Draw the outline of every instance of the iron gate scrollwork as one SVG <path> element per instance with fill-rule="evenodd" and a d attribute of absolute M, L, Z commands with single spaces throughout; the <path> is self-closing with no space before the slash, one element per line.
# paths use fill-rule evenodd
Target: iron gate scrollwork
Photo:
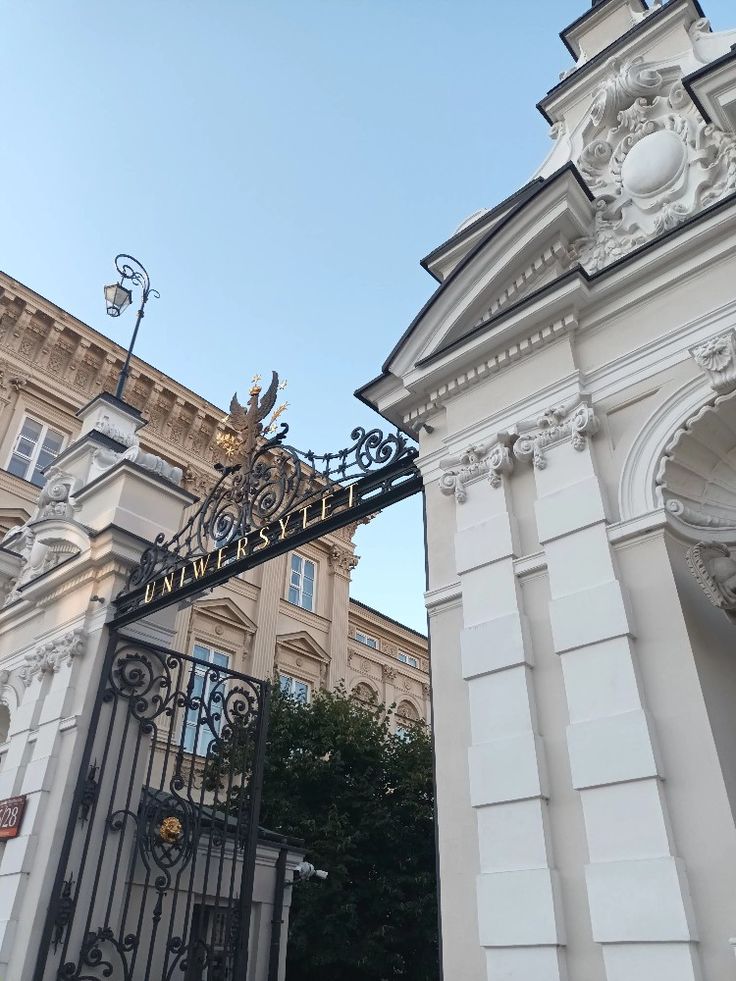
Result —
<path fill-rule="evenodd" d="M 104 665 L 60 866 L 36 973 L 37 980 L 95 981 L 104 978 L 126 981 L 230 981 L 245 978 L 269 694 L 269 683 L 230 670 L 223 657 L 211 651 L 212 660 L 204 660 L 113 634 Z"/>
<path fill-rule="evenodd" d="M 350 434 L 350 442 L 343 448 L 322 454 L 300 450 L 286 442 L 289 425 L 277 422 L 282 406 L 267 422 L 280 386 L 276 372 L 265 395 L 255 379 L 246 408 L 234 396 L 226 422 L 229 429 L 217 433 L 216 442 L 224 462 L 215 464 L 219 475 L 208 494 L 180 529 L 171 535 L 161 532 L 142 554 L 138 564 L 131 572 L 125 589 L 116 599 L 116 624 L 119 628 L 171 603 L 223 583 L 231 577 L 303 543 L 371 515 L 389 505 L 421 491 L 423 482 L 416 464 L 417 450 L 405 433 L 355 427 Z"/>

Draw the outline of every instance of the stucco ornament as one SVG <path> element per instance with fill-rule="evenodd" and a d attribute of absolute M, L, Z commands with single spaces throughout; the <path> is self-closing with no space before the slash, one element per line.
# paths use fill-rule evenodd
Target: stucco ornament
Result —
<path fill-rule="evenodd" d="M 79 554 L 89 543 L 88 533 L 75 517 L 80 506 L 74 497 L 81 483 L 75 478 L 57 469 L 52 469 L 48 474 L 47 483 L 41 491 L 35 511 L 23 525 L 10 528 L 2 540 L 2 547 L 20 557 L 17 569 L 13 575 L 0 574 L 0 606 L 19 598 L 21 587 L 55 568 L 63 562 Z"/>
<path fill-rule="evenodd" d="M 26 654 L 24 660 L 24 664 L 19 673 L 20 678 L 26 687 L 30 685 L 35 678 L 46 672 L 56 673 L 64 664 L 70 664 L 74 658 L 83 655 L 86 644 L 86 635 L 84 629 L 78 628 L 67 632 L 59 637 L 45 642 L 40 645 L 33 651 Z"/>
<path fill-rule="evenodd" d="M 713 388 L 719 395 L 728 394 L 736 389 L 736 330 L 732 330 L 712 338 L 706 342 L 691 349 L 690 353 L 698 366 L 706 373 Z"/>
<path fill-rule="evenodd" d="M 182 468 L 171 465 L 157 455 L 143 451 L 136 438 L 124 451 L 117 451 L 107 448 L 99 448 L 93 455 L 93 469 L 90 473 L 90 479 L 100 475 L 123 461 L 129 461 L 152 473 L 177 485 L 181 485 L 184 473 Z"/>
<path fill-rule="evenodd" d="M 608 75 L 597 91 L 583 131 L 584 145 L 576 164 L 596 197 L 594 223 L 589 233 L 572 243 L 571 253 L 589 272 L 595 272 L 653 238 L 680 225 L 692 215 L 736 190 L 736 134 L 725 132 L 703 120 L 681 83 L 681 68 L 647 63 L 640 57 L 627 60 L 612 58 L 608 63 Z"/>
<path fill-rule="evenodd" d="M 512 473 L 514 465 L 512 448 L 515 436 L 508 433 L 500 433 L 495 441 L 469 446 L 461 455 L 449 456 L 440 460 L 440 467 L 444 472 L 439 484 L 441 492 L 446 495 L 454 495 L 458 503 L 464 503 L 467 498 L 466 485 L 472 481 L 487 475 L 491 487 L 498 488 L 501 484 L 504 477 Z"/>
<path fill-rule="evenodd" d="M 687 551 L 686 558 L 689 569 L 705 593 L 712 605 L 724 611 L 732 622 L 736 624 L 736 561 L 725 544 L 718 542 L 699 542 Z"/>
<path fill-rule="evenodd" d="M 352 570 L 356 568 L 361 558 L 350 551 L 336 545 L 331 548 L 328 558 L 331 572 L 341 572 L 348 576 Z"/>
<path fill-rule="evenodd" d="M 587 445 L 588 438 L 596 434 L 599 427 L 598 421 L 592 408 L 585 400 L 548 409 L 538 417 L 518 424 L 518 437 L 513 446 L 514 455 L 521 461 L 530 462 L 537 469 L 544 469 L 547 465 L 546 451 L 554 445 L 569 441 L 573 448 L 579 451 L 584 450 Z"/>
<path fill-rule="evenodd" d="M 94 425 L 94 431 L 99 432 L 106 436 L 127 447 L 133 446 L 137 441 L 134 434 L 112 423 L 108 415 L 103 415 L 101 419 Z"/>

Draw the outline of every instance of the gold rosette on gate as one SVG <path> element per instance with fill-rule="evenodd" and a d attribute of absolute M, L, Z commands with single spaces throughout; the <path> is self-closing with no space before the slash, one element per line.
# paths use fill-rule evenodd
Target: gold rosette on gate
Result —
<path fill-rule="evenodd" d="M 166 843 L 175 844 L 182 837 L 183 831 L 183 826 L 181 821 L 175 816 L 168 816 L 162 820 L 158 833 L 161 840 Z"/>

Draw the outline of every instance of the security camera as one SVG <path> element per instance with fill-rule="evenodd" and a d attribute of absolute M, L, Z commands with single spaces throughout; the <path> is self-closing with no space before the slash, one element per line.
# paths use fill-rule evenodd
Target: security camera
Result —
<path fill-rule="evenodd" d="M 317 869 L 310 863 L 303 861 L 295 868 L 295 878 L 299 881 L 305 881 L 313 877 L 321 881 L 323 881 L 328 878 L 328 872 Z"/>

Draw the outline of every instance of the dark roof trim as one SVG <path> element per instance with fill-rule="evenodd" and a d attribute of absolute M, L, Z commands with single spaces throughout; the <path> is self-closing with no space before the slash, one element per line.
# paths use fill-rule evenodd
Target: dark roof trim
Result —
<path fill-rule="evenodd" d="M 129 446 L 95 429 L 88 431 L 85 435 L 85 439 L 89 442 L 101 445 L 101 446 L 114 451 L 123 453 L 129 449 Z M 44 470 L 57 466 L 65 461 L 77 447 L 79 441 L 74 441 L 58 454 L 54 459 Z"/>
<path fill-rule="evenodd" d="M 494 217 L 511 205 L 525 199 L 543 182 L 543 178 L 536 177 L 493 207 L 485 212 L 469 225 L 457 232 L 444 242 L 438 246 L 420 260 L 420 264 L 438 283 L 443 281 L 429 269 L 429 264 L 444 251 L 453 247 L 465 238 L 471 236 L 480 226 Z"/>
<path fill-rule="evenodd" d="M 85 497 L 91 489 L 95 488 L 103 479 L 125 467 L 131 469 L 135 472 L 156 482 L 169 489 L 177 492 L 191 504 L 197 502 L 199 498 L 180 486 L 152 471 L 145 468 L 130 460 L 122 459 L 108 469 L 103 472 L 90 482 L 76 492 L 77 500 Z"/>
<path fill-rule="evenodd" d="M 417 367 L 423 367 L 433 362 L 509 315 L 528 305 L 573 278 L 579 278 L 588 283 L 593 283 L 625 265 L 678 234 L 681 230 L 695 225 L 702 219 L 715 213 L 736 200 L 736 192 L 689 219 L 682 224 L 645 244 L 601 270 L 590 274 L 581 266 L 574 267 L 566 273 L 496 315 L 418 363 Z"/>
<path fill-rule="evenodd" d="M 432 294 L 394 346 L 382 366 L 382 375 L 387 375 L 390 363 L 424 316 L 436 301 L 442 292 L 448 288 L 460 274 L 475 258 L 491 239 L 507 226 L 535 199 L 560 178 L 569 174 L 575 178 L 590 201 L 594 201 L 594 196 L 573 163 L 569 162 L 536 185 L 531 193 L 522 200 L 474 246 Z M 354 394 L 359 398 L 371 382 L 357 390 Z"/>
<path fill-rule="evenodd" d="M 289 846 L 297 850 L 301 850 L 305 849 L 305 839 L 283 834 L 273 831 L 262 826 L 259 826 L 258 833 L 258 838 L 259 842 Z"/>
<path fill-rule="evenodd" d="M 587 284 L 595 283 L 629 264 L 634 262 L 644 254 L 657 248 L 684 230 L 695 226 L 736 203 L 736 191 L 734 193 L 692 216 L 680 225 L 645 244 L 596 273 L 588 274 L 582 267 L 577 266 L 549 284 L 523 298 L 480 326 L 478 330 L 487 328 L 537 300 L 545 293 L 556 288 L 575 275 Z M 389 371 L 385 368 L 381 375 L 366 383 L 354 393 L 357 398 L 376 412 L 376 406 L 362 393 L 388 376 Z M 422 361 L 421 365 L 427 364 L 451 350 L 455 346 L 465 342 L 475 331 L 471 332 Z"/>
<path fill-rule="evenodd" d="M 392 618 L 381 611 L 366 604 L 350 596 L 348 601 L 367 611 L 375 614 L 381 618 L 420 638 L 426 642 L 429 638 L 424 634 L 409 627 L 405 624 Z"/>
<path fill-rule="evenodd" d="M 572 31 L 601 10 L 613 0 L 600 0 L 594 5 L 561 31 L 559 36 L 565 46 L 575 61 L 579 55 L 572 47 L 568 40 L 568 36 Z M 649 10 L 647 0 L 641 0 L 644 8 Z"/>
<path fill-rule="evenodd" d="M 734 45 L 729 52 L 717 59 L 701 67 L 682 79 L 683 86 L 706 123 L 712 123 L 712 119 L 702 104 L 700 100 L 694 91 L 693 84 L 714 71 L 736 59 L 736 45 Z"/>
<path fill-rule="evenodd" d="M 609 58 L 614 51 L 623 46 L 638 32 L 651 24 L 657 19 L 668 13 L 678 2 L 677 0 L 671 0 L 663 6 L 653 10 L 646 19 L 635 25 L 628 31 L 605 48 L 583 65 L 558 83 L 535 106 L 549 124 L 553 125 L 555 121 L 547 112 L 545 104 L 549 101 L 551 96 L 556 95 L 563 89 L 586 74 L 591 69 Z M 700 17 L 705 16 L 701 6 L 699 0 L 678 0 L 682 2 L 692 3 Z"/>
<path fill-rule="evenodd" d="M 143 420 L 142 412 L 135 407 L 114 395 L 106 391 L 102 391 L 81 407 L 74 413 L 78 418 L 82 412 L 98 401 L 102 401 L 125 410 L 130 415 Z"/>

